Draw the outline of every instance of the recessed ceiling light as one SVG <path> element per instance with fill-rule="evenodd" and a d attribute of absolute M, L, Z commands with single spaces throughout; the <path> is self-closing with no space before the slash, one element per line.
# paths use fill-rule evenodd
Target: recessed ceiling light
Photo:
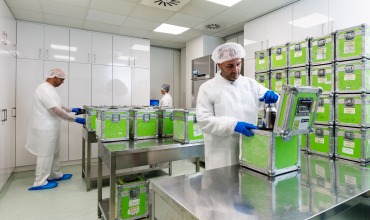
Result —
<path fill-rule="evenodd" d="M 189 28 L 173 25 L 163 23 L 154 30 L 155 32 L 159 32 L 171 34 L 180 34 L 184 32 L 189 29 Z"/>
<path fill-rule="evenodd" d="M 298 27 L 304 28 L 308 28 L 323 24 L 324 23 L 329 22 L 334 20 L 334 19 L 322 14 L 316 13 L 314 13 L 309 15 L 292 21 L 288 23 Z"/>
<path fill-rule="evenodd" d="M 223 5 L 229 7 L 230 7 L 241 1 L 242 0 L 206 0 L 208 1 Z"/>

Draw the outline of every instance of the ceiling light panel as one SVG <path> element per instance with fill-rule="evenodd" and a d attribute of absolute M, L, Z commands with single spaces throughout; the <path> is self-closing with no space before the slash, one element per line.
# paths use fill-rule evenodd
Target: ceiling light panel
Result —
<path fill-rule="evenodd" d="M 206 0 L 208 1 L 219 4 L 229 7 L 230 7 L 241 1 L 242 0 Z"/>
<path fill-rule="evenodd" d="M 177 35 L 182 33 L 189 29 L 190 28 L 184 27 L 173 25 L 163 23 L 153 31 L 158 32 L 164 33 Z"/>

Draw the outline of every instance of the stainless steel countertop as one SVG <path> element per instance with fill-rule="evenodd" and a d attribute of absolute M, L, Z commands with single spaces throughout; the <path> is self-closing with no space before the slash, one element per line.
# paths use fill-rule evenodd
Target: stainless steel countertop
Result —
<path fill-rule="evenodd" d="M 366 167 L 361 166 L 357 163 L 340 160 L 333 161 L 326 157 L 301 154 L 302 168 L 303 169 L 271 178 L 265 175 L 238 165 L 210 170 L 194 174 L 167 178 L 153 179 L 151 183 L 156 196 L 160 196 L 166 200 L 170 200 L 179 206 L 184 211 L 191 214 L 197 219 L 220 219 L 224 220 L 241 219 L 306 219 L 335 206 L 366 191 L 370 190 L 370 164 Z"/>

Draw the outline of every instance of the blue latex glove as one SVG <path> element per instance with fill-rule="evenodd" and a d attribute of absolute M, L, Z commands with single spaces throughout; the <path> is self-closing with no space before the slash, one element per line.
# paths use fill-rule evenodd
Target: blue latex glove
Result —
<path fill-rule="evenodd" d="M 258 100 L 261 101 L 265 101 L 266 104 L 275 103 L 277 102 L 278 98 L 279 98 L 277 94 L 271 90 L 268 90 L 264 95 L 263 97 Z"/>
<path fill-rule="evenodd" d="M 77 113 L 74 115 L 84 114 L 85 112 L 85 110 L 80 108 L 72 108 L 72 110 L 70 111 Z"/>
<path fill-rule="evenodd" d="M 242 134 L 248 137 L 252 136 L 255 134 L 250 130 L 253 129 L 258 129 L 255 125 L 244 122 L 238 122 L 234 129 L 234 131 Z"/>
<path fill-rule="evenodd" d="M 83 125 L 86 124 L 86 119 L 84 118 L 76 118 L 75 121 L 76 123 L 83 124 Z"/>

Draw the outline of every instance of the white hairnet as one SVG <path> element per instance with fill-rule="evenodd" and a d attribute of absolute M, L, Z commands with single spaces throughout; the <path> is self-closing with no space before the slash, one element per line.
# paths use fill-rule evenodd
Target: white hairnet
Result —
<path fill-rule="evenodd" d="M 66 74 L 62 69 L 58 68 L 54 68 L 50 70 L 46 73 L 46 74 L 45 78 L 47 79 L 48 78 L 52 78 L 57 77 L 62 79 L 66 78 Z"/>
<path fill-rule="evenodd" d="M 240 44 L 236 43 L 226 43 L 219 46 L 213 51 L 212 55 L 212 59 L 216 64 L 219 63 L 223 63 L 223 62 L 238 58 L 244 58 L 245 56 L 245 50 Z"/>
<path fill-rule="evenodd" d="M 163 84 L 161 88 L 163 90 L 167 92 L 169 92 L 170 86 L 169 84 Z"/>

